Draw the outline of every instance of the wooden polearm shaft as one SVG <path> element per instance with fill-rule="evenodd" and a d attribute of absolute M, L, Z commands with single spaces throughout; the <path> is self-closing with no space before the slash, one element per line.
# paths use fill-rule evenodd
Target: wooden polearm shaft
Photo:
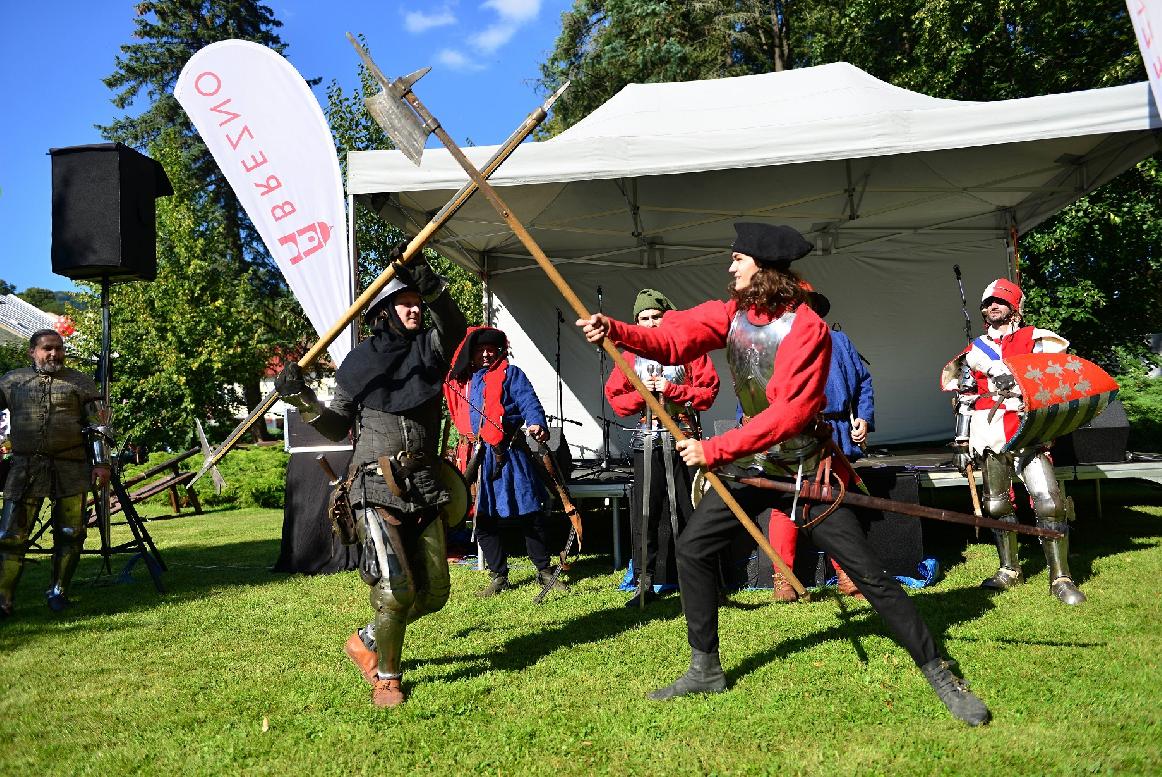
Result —
<path fill-rule="evenodd" d="M 1006 522 L 927 506 L 887 499 L 846 491 L 840 501 L 846 504 L 908 515 L 912 517 L 931 519 L 1003 531 L 1008 531 L 1052 539 L 1059 539 L 1065 535 L 1059 532 L 1040 527 Z M 830 486 L 820 486 L 813 483 L 803 483 L 798 491 L 793 484 L 761 477 L 737 477 L 732 479 L 745 485 L 791 494 L 798 493 L 800 499 L 825 503 L 834 501 L 838 492 Z"/>
<path fill-rule="evenodd" d="M 403 266 L 418 254 L 431 236 L 446 223 L 477 190 L 479 183 L 470 179 L 409 242 L 401 257 L 386 268 L 352 304 L 337 323 L 332 326 L 298 362 L 299 368 L 307 369 L 396 275 L 396 262 Z M 499 148 L 481 169 L 480 175 L 485 178 L 493 174 L 499 167 L 547 116 L 549 110 L 567 87 L 566 83 L 533 111 Z M 268 411 L 279 398 L 276 390 L 266 394 L 242 423 L 237 426 L 204 462 L 191 484 L 199 479 L 233 447 L 254 422 Z"/>

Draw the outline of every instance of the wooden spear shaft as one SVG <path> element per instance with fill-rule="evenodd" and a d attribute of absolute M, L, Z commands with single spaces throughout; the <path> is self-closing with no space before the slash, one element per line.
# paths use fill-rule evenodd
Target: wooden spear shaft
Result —
<path fill-rule="evenodd" d="M 589 318 L 590 314 L 582 302 L 511 210 L 410 89 L 403 96 L 424 122 L 424 126 L 431 129 L 505 221 L 580 319 Z M 716 474 L 707 469 L 706 479 L 777 569 L 800 596 L 807 596 L 805 588 L 770 545 L 767 539 L 748 516 Z M 635 388 L 658 419 L 678 441 L 686 439 L 680 428 L 640 379 L 611 341 L 605 337 L 601 345 Z"/>

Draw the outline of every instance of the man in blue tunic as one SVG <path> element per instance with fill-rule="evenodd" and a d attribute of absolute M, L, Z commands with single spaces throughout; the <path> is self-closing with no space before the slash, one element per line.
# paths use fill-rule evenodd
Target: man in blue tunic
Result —
<path fill-rule="evenodd" d="M 490 573 L 490 584 L 478 594 L 488 598 L 511 588 L 507 556 L 500 538 L 501 520 L 519 519 L 523 528 L 527 552 L 537 571 L 537 581 L 544 586 L 552 579 L 545 530 L 547 493 L 521 436 L 523 426 L 531 438 L 542 443 L 549 438 L 544 411 L 526 374 L 507 360 L 508 340 L 501 330 L 490 327 L 471 327 L 455 354 L 445 390 L 450 412 L 461 438 L 462 451 L 468 447 L 482 446 L 477 477 L 474 517 L 475 534 Z M 564 588 L 558 581 L 553 587 Z"/>
<path fill-rule="evenodd" d="M 833 441 L 851 463 L 863 457 L 868 431 L 874 431 L 874 398 L 872 378 L 861 356 L 848 336 L 834 326 L 830 332 L 832 347 L 830 366 L 825 388 L 826 403 L 821 417 L 831 426 Z M 769 533 L 771 544 L 790 568 L 794 563 L 799 530 L 784 515 L 776 513 L 771 519 Z M 826 317 L 831 307 L 829 299 L 803 280 L 802 284 L 807 291 L 808 305 L 822 318 Z M 773 598 L 780 602 L 794 602 L 799 597 L 788 581 L 775 572 Z M 841 567 L 833 561 L 840 594 L 863 598 L 854 583 Z"/>

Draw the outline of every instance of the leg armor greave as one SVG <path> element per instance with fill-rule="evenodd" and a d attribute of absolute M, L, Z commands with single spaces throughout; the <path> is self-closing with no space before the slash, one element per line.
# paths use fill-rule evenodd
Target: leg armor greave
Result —
<path fill-rule="evenodd" d="M 1063 537 L 1059 539 L 1040 539 L 1047 563 L 1051 593 L 1062 602 L 1071 605 L 1084 602 L 1086 598 L 1072 579 L 1068 565 L 1069 529 L 1069 520 L 1072 516 L 1071 501 L 1063 497 L 1051 463 L 1047 455 L 1042 453 L 1035 456 L 1022 470 L 1022 478 L 1032 498 L 1037 526 L 1062 533 Z"/>
<path fill-rule="evenodd" d="M 401 656 L 406 626 L 407 614 L 415 600 L 415 587 L 411 577 L 404 548 L 398 538 L 398 532 L 388 530 L 381 519 L 374 511 L 366 510 L 357 528 L 362 540 L 364 551 L 360 569 L 361 576 L 370 587 L 370 601 L 375 610 L 374 633 L 380 673 L 386 676 L 400 676 Z"/>
<path fill-rule="evenodd" d="M 40 500 L 25 501 L 13 500 L 6 500 L 0 515 L 0 608 L 7 613 L 11 611 L 15 590 L 22 572 L 29 529 L 34 516 L 39 512 Z"/>
<path fill-rule="evenodd" d="M 982 507 L 985 514 L 993 519 L 1008 523 L 1016 524 L 1017 520 L 1009 494 L 1011 488 L 1013 472 L 1013 462 L 1010 455 L 985 455 L 984 464 L 984 497 Z M 1010 588 L 1024 581 L 1019 565 L 1017 536 L 1015 532 L 993 531 L 998 552 L 999 564 L 997 572 L 981 584 L 984 588 L 1002 590 Z"/>
<path fill-rule="evenodd" d="M 414 602 L 407 616 L 408 623 L 428 614 L 438 611 L 444 607 L 450 597 L 450 576 L 446 548 L 446 528 L 443 519 L 436 519 L 420 534 L 414 561 L 413 568 L 417 576 L 417 589 Z"/>
<path fill-rule="evenodd" d="M 84 495 L 75 495 L 58 499 L 53 506 L 53 534 L 54 548 L 52 562 L 52 577 L 50 587 L 46 594 L 51 599 L 55 597 L 63 597 L 67 599 L 67 593 L 81 554 L 86 534 L 84 522 Z"/>

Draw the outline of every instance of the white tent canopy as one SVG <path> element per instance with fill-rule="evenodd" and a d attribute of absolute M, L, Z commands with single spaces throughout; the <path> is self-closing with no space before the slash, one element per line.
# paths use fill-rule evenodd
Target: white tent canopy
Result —
<path fill-rule="evenodd" d="M 645 286 L 661 289 L 681 308 L 726 293 L 728 251 L 738 219 L 791 224 L 816 245 L 816 251 L 795 267 L 832 301 L 831 321 L 840 323 L 870 362 L 878 400 L 874 444 L 943 438 L 952 431 L 948 404 L 935 387 L 938 369 L 963 346 L 963 322 L 951 265 L 961 265 L 972 310 L 986 282 L 1012 272 L 1007 240 L 1011 230 L 1025 231 L 1160 148 L 1162 121 L 1146 84 L 983 104 L 937 99 L 891 86 L 844 62 L 812 68 L 720 80 L 628 86 L 578 124 L 549 141 L 523 144 L 490 180 L 588 306 L 628 319 L 636 292 Z M 509 334 L 516 362 L 529 374 L 548 412 L 557 414 L 556 307 L 565 314 L 560 338 L 563 415 L 584 424 L 566 429 L 571 443 L 586 450 L 600 447 L 603 409 L 598 354 L 576 333 L 562 299 L 484 198 L 477 196 L 464 206 L 432 244 L 486 279 L 492 320 Z M 415 232 L 468 178 L 444 149 L 429 149 L 417 168 L 396 151 L 354 152 L 349 156 L 349 193 L 394 223 Z M 721 354 L 714 358 L 725 386 L 708 420 L 733 417 L 735 403 Z M 496 147 L 465 149 L 475 164 L 483 165 Z M 624 437 L 615 431 L 611 445 L 623 448 Z"/>

